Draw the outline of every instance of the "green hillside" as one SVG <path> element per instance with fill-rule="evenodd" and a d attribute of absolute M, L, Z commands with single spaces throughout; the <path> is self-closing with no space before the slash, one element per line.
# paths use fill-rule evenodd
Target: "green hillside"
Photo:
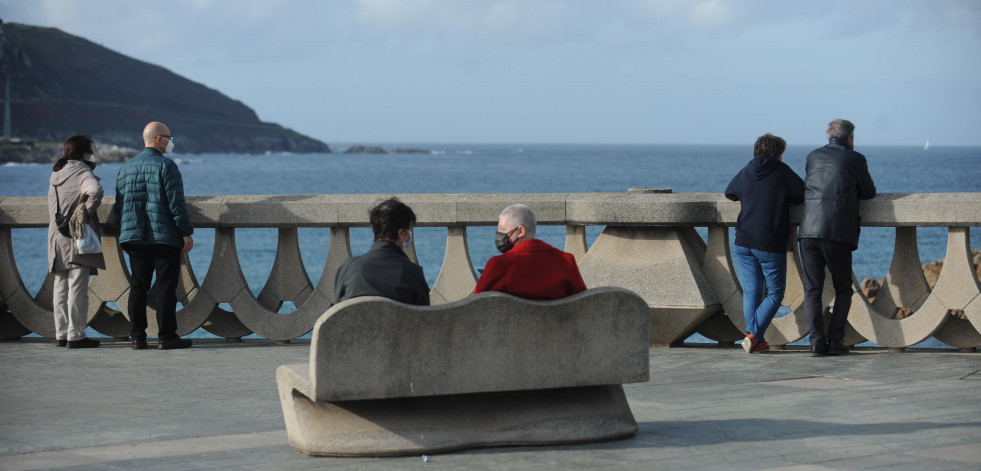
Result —
<path fill-rule="evenodd" d="M 178 151 L 182 153 L 225 152 L 235 153 L 292 152 L 331 152 L 326 144 L 276 124 L 261 122 L 254 111 L 244 104 L 205 86 L 175 74 L 161 67 L 125 56 L 84 39 L 55 29 L 12 23 L 0 24 L 0 101 L 4 100 L 5 80 L 10 79 L 11 137 L 27 140 L 61 142 L 73 134 L 89 134 L 99 143 L 142 149 L 141 131 L 147 122 L 158 121 L 166 123 L 177 137 Z"/>

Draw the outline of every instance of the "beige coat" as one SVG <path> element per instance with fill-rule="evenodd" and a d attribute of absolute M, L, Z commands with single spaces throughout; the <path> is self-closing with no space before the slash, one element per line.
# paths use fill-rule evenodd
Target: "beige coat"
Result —
<path fill-rule="evenodd" d="M 49 181 L 48 206 L 49 219 L 47 252 L 49 272 L 66 270 L 70 268 L 91 267 L 94 275 L 97 269 L 105 269 L 103 254 L 77 254 L 73 249 L 73 239 L 63 236 L 58 230 L 54 221 L 57 205 L 54 187 L 57 187 L 62 214 L 69 216 L 82 200 L 87 216 L 97 234 L 101 235 L 101 226 L 98 222 L 96 212 L 102 201 L 103 191 L 99 179 L 88 165 L 79 160 L 68 160 L 63 169 L 52 173 Z"/>

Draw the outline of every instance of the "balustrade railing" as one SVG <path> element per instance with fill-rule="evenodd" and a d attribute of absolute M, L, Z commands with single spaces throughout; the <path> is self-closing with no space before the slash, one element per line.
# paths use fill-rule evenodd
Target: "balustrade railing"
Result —
<path fill-rule="evenodd" d="M 460 299 L 472 293 L 477 278 L 467 246 L 467 227 L 496 226 L 498 213 L 509 204 L 521 201 L 535 209 L 540 225 L 566 226 L 565 250 L 577 256 L 587 286 L 620 286 L 636 291 L 650 304 L 653 318 L 651 345 L 675 345 L 695 332 L 718 342 L 731 343 L 744 337 L 741 292 L 731 258 L 728 228 L 734 225 L 740 207 L 717 193 L 622 193 L 520 194 L 419 194 L 397 195 L 414 209 L 419 227 L 446 227 L 446 245 L 442 266 L 430 294 L 434 305 Z M 340 264 L 351 255 L 351 227 L 366 226 L 368 209 L 385 195 L 280 195 L 272 196 L 189 196 L 188 200 L 193 222 L 198 228 L 214 228 L 214 248 L 210 265 L 200 283 L 185 255 L 178 295 L 183 307 L 177 313 L 181 336 L 201 328 L 221 337 L 237 338 L 254 333 L 269 339 L 286 341 L 309 333 L 317 318 L 333 303 L 333 281 Z M 846 343 L 855 344 L 867 340 L 892 349 L 903 349 L 931 337 L 971 352 L 981 344 L 981 290 L 970 257 L 970 227 L 981 226 L 981 193 L 941 193 L 935 194 L 883 194 L 861 204 L 862 226 L 896 228 L 893 259 L 882 290 L 870 304 L 855 281 Z M 29 294 L 15 262 L 11 230 L 48 226 L 47 203 L 45 197 L 0 197 L 0 337 L 17 338 L 32 332 L 50 338 L 54 333 L 49 276 L 36 296 Z M 107 269 L 90 282 L 89 326 L 108 337 L 128 336 L 127 295 L 130 276 L 116 239 L 109 230 L 103 238 Z M 235 243 L 236 228 L 278 228 L 278 246 L 271 273 L 257 296 L 252 292 L 243 274 Z M 784 302 L 793 312 L 775 320 L 766 334 L 770 345 L 782 345 L 804 338 L 808 328 L 802 308 L 803 292 L 796 246 L 788 240 L 788 284 Z M 948 227 L 946 262 L 934 289 L 929 289 L 921 269 L 915 228 L 925 226 Z M 330 239 L 326 263 L 316 286 L 308 278 L 301 255 L 297 228 L 330 228 Z M 112 197 L 107 197 L 99 211 L 99 219 L 108 229 L 112 224 Z M 585 226 L 604 226 L 603 233 L 587 248 Z M 286 300 L 298 306 L 292 314 L 277 313 Z M 894 314 L 899 308 L 909 308 L 914 314 L 899 320 Z M 706 242 L 694 228 L 708 227 Z M 828 288 L 824 299 L 829 306 L 834 295 Z M 800 208 L 796 208 L 791 220 L 799 222 Z M 121 311 L 108 308 L 107 303 L 116 303 Z M 406 251 L 415 260 L 415 246 Z M 155 335 L 152 318 L 148 334 Z"/>

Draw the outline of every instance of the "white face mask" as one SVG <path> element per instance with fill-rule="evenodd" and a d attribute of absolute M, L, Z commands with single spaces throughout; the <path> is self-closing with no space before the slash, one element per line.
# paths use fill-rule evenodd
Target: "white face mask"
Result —
<path fill-rule="evenodd" d="M 89 162 L 96 163 L 96 158 L 95 154 L 90 154 L 90 156 L 88 160 Z"/>
<path fill-rule="evenodd" d="M 164 153 L 170 153 L 173 151 L 174 145 L 173 138 L 170 138 L 167 145 Z"/>

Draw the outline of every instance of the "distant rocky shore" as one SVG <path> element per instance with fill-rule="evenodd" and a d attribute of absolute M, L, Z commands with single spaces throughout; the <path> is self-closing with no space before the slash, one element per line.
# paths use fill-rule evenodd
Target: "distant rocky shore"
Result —
<path fill-rule="evenodd" d="M 429 154 L 432 152 L 426 149 L 409 147 L 397 147 L 386 150 L 379 146 L 374 146 L 354 145 L 347 148 L 343 153 L 350 154 L 358 153 L 377 154 L 382 154 L 386 153 L 397 154 L 405 154 L 416 153 Z"/>
<path fill-rule="evenodd" d="M 928 286 L 931 290 L 935 287 L 943 268 L 944 260 L 936 260 L 929 263 L 922 265 L 922 267 Z M 885 282 L 885 278 L 878 280 L 867 278 L 862 281 L 861 286 L 864 295 L 872 302 L 878 294 Z M 972 249 L 972 262 L 977 276 L 981 279 L 981 249 Z M 892 315 L 897 319 L 902 319 L 910 316 L 914 313 L 910 307 L 901 307 Z M 966 319 L 966 315 L 963 310 L 951 310 L 950 314 L 961 319 Z"/>
<path fill-rule="evenodd" d="M 11 162 L 24 163 L 53 163 L 63 155 L 64 148 L 62 143 L 38 143 L 27 141 L 0 141 L 0 164 Z M 119 146 L 111 144 L 100 145 L 96 142 L 96 158 L 98 162 L 124 162 L 139 153 L 141 149 Z"/>

